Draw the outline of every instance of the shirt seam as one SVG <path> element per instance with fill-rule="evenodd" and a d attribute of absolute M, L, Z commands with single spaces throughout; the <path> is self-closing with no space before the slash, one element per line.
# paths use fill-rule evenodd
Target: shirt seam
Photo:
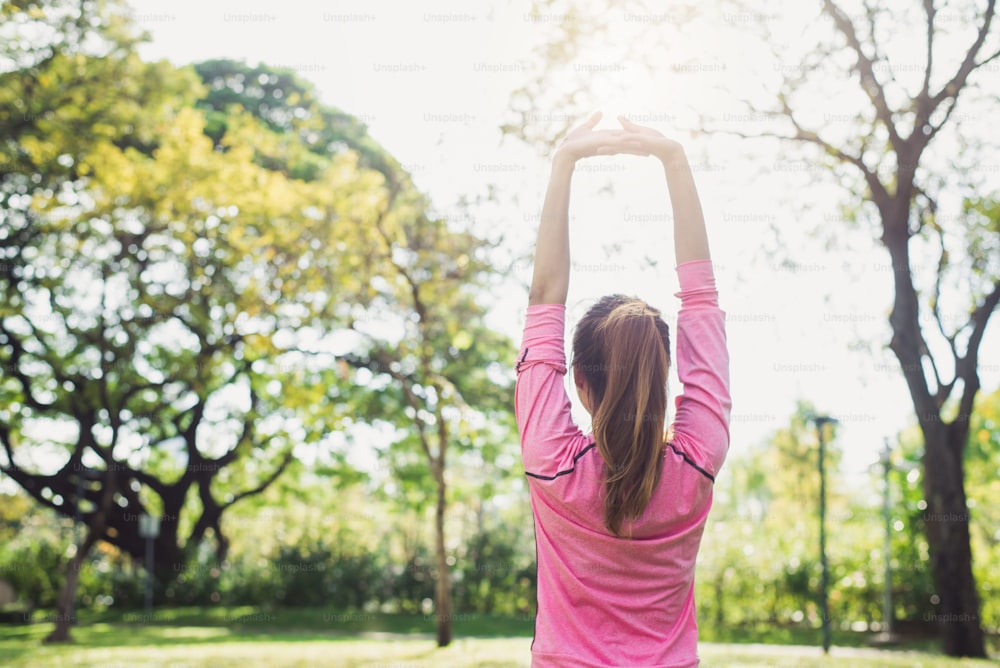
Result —
<path fill-rule="evenodd" d="M 578 453 L 573 459 L 573 465 L 571 468 L 559 471 L 550 476 L 530 472 L 526 470 L 525 475 L 538 479 L 548 481 L 554 480 L 559 477 L 569 474 L 575 471 L 577 461 L 586 453 L 595 448 L 597 442 L 593 442 Z M 715 483 L 715 477 L 704 468 L 695 463 L 686 453 L 676 448 L 673 443 L 666 443 L 665 445 L 682 457 L 683 461 L 692 467 L 711 481 Z"/>
<path fill-rule="evenodd" d="M 590 444 L 574 456 L 573 461 L 573 466 L 568 469 L 560 471 L 551 476 L 532 473 L 525 470 L 525 475 L 533 477 L 537 479 L 549 481 L 554 480 L 559 477 L 574 472 L 575 470 L 576 462 L 586 453 L 595 448 L 596 442 Z"/>
<path fill-rule="evenodd" d="M 702 467 L 700 466 L 684 452 L 676 448 L 672 442 L 669 442 L 665 445 L 677 454 L 681 456 L 684 461 L 710 480 L 714 483 L 715 481 L 715 477 Z"/>
<path fill-rule="evenodd" d="M 521 367 L 525 360 L 530 348 L 525 348 L 520 360 L 516 363 L 516 373 L 519 374 L 521 370 Z"/>

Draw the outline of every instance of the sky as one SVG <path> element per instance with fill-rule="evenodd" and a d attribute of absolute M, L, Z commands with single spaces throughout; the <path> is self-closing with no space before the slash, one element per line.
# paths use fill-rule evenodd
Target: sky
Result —
<path fill-rule="evenodd" d="M 512 255 L 531 251 L 549 167 L 548 158 L 514 138 L 501 136 L 500 125 L 509 118 L 512 91 L 523 84 L 531 68 L 529 49 L 565 18 L 557 14 L 532 14 L 528 0 L 411 3 L 341 0 L 335 3 L 242 1 L 132 0 L 133 21 L 153 38 L 139 50 L 146 59 L 167 59 L 179 66 L 211 58 L 230 58 L 291 68 L 316 85 L 322 101 L 356 116 L 368 126 L 370 135 L 401 161 L 441 215 L 460 217 L 481 229 L 502 232 Z M 885 347 L 890 334 L 886 318 L 892 299 L 888 259 L 864 226 L 839 232 L 831 245 L 827 230 L 840 223 L 840 190 L 815 186 L 815 165 L 783 155 L 784 148 L 766 144 L 750 149 L 729 139 L 686 132 L 678 136 L 688 149 L 703 202 L 729 338 L 733 400 L 731 452 L 743 451 L 786 424 L 798 398 L 841 420 L 837 438 L 847 474 L 860 482 L 884 442 L 913 421 L 912 405 L 896 361 Z M 673 326 L 677 307 L 669 201 L 660 170 L 651 158 L 627 156 L 596 159 L 579 167 L 574 178 L 571 216 L 573 265 L 567 311 L 569 327 L 595 298 L 612 291 L 639 295 L 663 311 Z M 616 113 L 625 113 L 668 134 L 690 120 L 691 110 L 721 114 L 697 73 L 676 65 L 672 90 L 653 89 L 635 63 L 616 61 L 613 51 L 596 49 L 573 66 L 592 75 L 594 90 L 604 91 L 605 127 Z M 531 264 L 520 260 L 508 268 L 509 281 L 492 304 L 490 323 L 519 342 Z M 982 345 L 981 377 L 986 391 L 1000 385 L 1000 347 L 995 324 Z M 712 36 L 693 29 L 676 48 L 696 48 Z M 850 101 L 829 100 L 827 119 L 851 113 Z M 740 44 L 719 45 L 724 63 L 741 59 Z M 456 206 L 460 198 L 483 198 L 491 191 L 495 198 L 464 211 Z M 566 113 L 554 108 L 537 122 L 557 126 Z M 574 416 L 586 427 L 588 418 L 574 397 Z"/>

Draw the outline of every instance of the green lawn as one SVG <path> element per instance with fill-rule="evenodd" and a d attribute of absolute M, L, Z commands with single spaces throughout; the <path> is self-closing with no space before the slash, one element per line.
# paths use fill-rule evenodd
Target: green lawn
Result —
<path fill-rule="evenodd" d="M 0 625 L 0 666 L 99 666 L 103 668 L 125 668 L 129 666 L 239 666 L 380 666 L 384 668 L 411 668 L 437 666 L 530 666 L 531 620 L 482 615 L 456 615 L 454 622 L 456 640 L 448 649 L 438 650 L 432 638 L 433 621 L 422 616 L 340 613 L 311 609 L 261 611 L 250 608 L 185 609 L 160 610 L 149 621 L 139 613 L 81 614 L 79 626 L 74 629 L 75 644 L 67 646 L 44 646 L 41 641 L 51 628 L 49 623 L 15 626 Z M 742 636 L 729 638 L 729 643 L 703 642 L 700 649 L 703 666 L 874 668 L 889 667 L 970 668 L 976 666 L 998 666 L 997 662 L 946 659 L 931 652 L 906 650 L 885 651 L 864 647 L 867 641 L 863 634 L 834 635 L 835 645 L 829 657 L 823 657 L 815 646 L 782 644 L 819 636 L 806 628 L 798 635 L 789 631 L 744 631 Z"/>

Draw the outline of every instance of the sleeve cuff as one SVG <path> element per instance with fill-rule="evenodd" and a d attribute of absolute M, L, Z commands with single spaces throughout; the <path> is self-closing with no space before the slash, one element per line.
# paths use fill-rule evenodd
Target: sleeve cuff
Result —
<path fill-rule="evenodd" d="M 716 292 L 715 280 L 713 266 L 710 259 L 702 259 L 685 262 L 676 267 L 680 289 L 675 295 L 680 298 L 699 293 Z"/>
<path fill-rule="evenodd" d="M 536 304 L 528 306 L 523 338 L 519 354 L 518 372 L 537 362 L 546 362 L 566 373 L 566 356 L 564 342 L 566 308 L 564 304 Z"/>
<path fill-rule="evenodd" d="M 565 304 L 545 303 L 541 304 L 535 304 L 527 306 L 527 315 L 552 313 L 555 314 L 565 314 L 566 308 Z"/>

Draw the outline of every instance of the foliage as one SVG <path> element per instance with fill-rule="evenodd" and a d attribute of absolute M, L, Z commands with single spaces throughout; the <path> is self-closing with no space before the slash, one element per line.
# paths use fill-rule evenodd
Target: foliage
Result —
<path fill-rule="evenodd" d="M 535 610 L 535 596 L 537 580 L 536 569 L 530 554 L 526 554 L 519 544 L 515 527 L 499 526 L 489 531 L 481 531 L 471 536 L 465 544 L 465 557 L 460 560 L 456 581 L 456 609 L 465 612 L 533 615 Z"/>
<path fill-rule="evenodd" d="M 425 530 L 427 514 L 399 512 L 393 499 L 369 497 L 364 481 L 337 487 L 297 470 L 301 482 L 282 481 L 227 515 L 227 533 L 233 541 L 229 557 L 220 567 L 207 549 L 193 555 L 169 595 L 157 588 L 157 607 L 193 604 L 209 609 L 230 605 L 256 605 L 266 609 L 317 606 L 327 610 L 426 614 L 424 601 L 433 597 L 433 558 Z M 705 638 L 720 638 L 741 629 L 759 634 L 760 629 L 817 629 L 819 569 L 816 504 L 815 429 L 804 418 L 815 411 L 805 402 L 768 441 L 731 456 L 717 482 L 715 499 L 703 541 L 696 582 L 699 625 Z M 525 499 L 502 512 L 478 510 L 472 498 L 455 504 L 455 607 L 456 615 L 532 616 L 535 607 L 533 548 Z M 828 549 L 831 572 L 830 603 L 835 629 L 881 629 L 884 571 L 881 466 L 872 467 L 869 480 L 850 484 L 837 473 L 839 447 L 835 434 L 830 434 Z M 935 591 L 929 568 L 929 550 L 922 532 L 923 495 L 919 464 L 922 446 L 918 430 L 903 433 L 894 451 L 890 474 L 893 601 L 897 631 L 931 634 Z M 966 464 L 975 551 L 984 564 L 978 573 L 984 591 L 996 590 L 1000 582 L 988 566 L 994 559 L 997 543 L 990 499 L 995 498 L 999 391 L 982 396 L 975 422 L 981 448 L 970 446 Z M 13 519 L 21 528 L 16 540 L 0 548 L 0 573 L 22 574 L 26 583 L 41 582 L 50 594 L 36 605 L 51 605 L 55 583 L 44 584 L 72 538 L 70 524 L 52 525 L 50 512 L 35 508 Z M 95 556 L 81 589 L 80 609 L 101 609 L 109 596 L 112 610 L 141 609 L 143 574 L 107 552 Z M 983 625 L 988 631 L 1000 626 L 996 608 L 984 596 Z"/>
<path fill-rule="evenodd" d="M 0 315 L 0 360 L 9 371 L 0 382 L 0 430 L 5 456 L 3 469 L 39 502 L 68 517 L 80 516 L 104 540 L 139 560 L 146 550 L 136 522 L 145 511 L 160 517 L 157 592 L 177 602 L 216 601 L 224 595 L 309 601 L 333 593 L 347 604 L 361 604 L 368 575 L 385 565 L 359 551 L 347 552 L 321 541 L 276 545 L 271 575 L 249 592 L 227 582 L 229 539 L 224 530 L 223 511 L 266 490 L 300 456 L 321 460 L 334 477 L 351 478 L 338 432 L 365 422 L 398 426 L 385 454 L 407 500 L 428 490 L 428 470 L 412 460 L 418 432 L 432 414 L 442 463 L 448 443 L 480 462 L 508 446 L 510 342 L 483 326 L 482 297 L 494 271 L 486 259 L 488 240 L 427 215 L 428 204 L 401 168 L 349 114 L 320 104 L 312 87 L 289 71 L 218 60 L 183 69 L 139 60 L 117 3 L 85 3 L 83 13 L 57 1 L 5 6 L 5 29 L 22 35 L 47 24 L 56 38 L 32 57 L 6 52 L 18 67 L 0 74 L 0 96 L 9 103 L 1 150 L 0 286 L 6 297 Z M 214 559 L 202 546 L 209 537 L 217 545 Z M 109 488 L 115 503 L 100 502 Z"/>
<path fill-rule="evenodd" d="M 0 431 L 6 456 L 3 469 L 42 504 L 94 526 L 99 516 L 110 528 L 100 536 L 137 558 L 144 554 L 136 519 L 146 511 L 161 517 L 161 578 L 171 578 L 184 546 L 213 533 L 221 556 L 226 550 L 218 519 L 225 508 L 268 485 L 287 465 L 296 442 L 316 440 L 331 424 L 301 411 L 316 392 L 303 369 L 276 372 L 269 359 L 280 328 L 329 319 L 329 305 L 317 302 L 317 286 L 330 281 L 329 261 L 315 250 L 329 240 L 333 200 L 357 193 L 364 176 L 351 172 L 352 156 L 337 156 L 325 163 L 322 179 L 310 184 L 258 166 L 252 160 L 257 124 L 248 114 L 233 114 L 220 152 L 204 134 L 205 119 L 192 105 L 204 90 L 191 71 L 140 61 L 112 9 L 101 4 L 78 39 L 106 40 L 107 53 L 93 54 L 68 38 L 46 57 L 0 76 L 0 90 L 27 108 L 18 123 L 5 126 L 1 244 L 5 271 L 0 276 L 5 299 L 0 318 L 0 349 L 7 373 L 0 387 Z M 59 17 L 56 5 L 39 11 L 32 2 L 21 29 Z M 106 508 L 101 500 L 110 487 L 116 503 Z M 196 492 L 201 509 L 191 509 L 188 491 Z M 302 215 L 307 203 L 317 208 L 313 217 Z M 115 96 L 93 94 L 113 88 Z"/>
<path fill-rule="evenodd" d="M 984 626 L 994 633 L 1000 632 L 1000 584 L 997 580 L 996 565 L 1000 563 L 1000 504 L 996 503 L 1000 496 L 1000 387 L 989 394 L 984 394 L 980 397 L 970 425 L 970 437 L 965 456 L 965 465 L 968 494 L 968 504 L 972 528 L 972 546 L 975 556 L 976 577 L 983 592 L 981 613 Z"/>
<path fill-rule="evenodd" d="M 815 600 L 819 582 L 817 498 L 814 436 L 805 429 L 804 416 L 813 413 L 810 406 L 801 402 L 788 427 L 779 430 L 767 441 L 730 457 L 716 484 L 716 496 L 703 540 L 696 583 L 699 623 L 710 635 L 732 627 L 819 625 Z M 835 467 L 828 468 L 831 484 L 827 521 L 829 562 L 831 571 L 830 608 L 835 625 L 882 629 L 885 524 L 882 509 L 882 465 L 871 468 L 869 483 L 855 483 L 857 490 L 838 480 Z M 905 631 L 933 633 L 933 619 L 939 612 L 923 525 L 926 507 L 920 465 L 923 443 L 916 427 L 901 433 L 890 466 L 891 571 L 894 620 Z M 997 543 L 995 509 L 997 470 L 1000 391 L 981 397 L 975 411 L 973 440 L 966 453 L 967 484 L 979 583 L 986 594 L 1000 586 L 995 570 Z M 1000 616 L 989 595 L 983 595 L 982 625 L 992 633 L 1000 624 Z M 829 444 L 837 461 L 836 440 Z"/>

